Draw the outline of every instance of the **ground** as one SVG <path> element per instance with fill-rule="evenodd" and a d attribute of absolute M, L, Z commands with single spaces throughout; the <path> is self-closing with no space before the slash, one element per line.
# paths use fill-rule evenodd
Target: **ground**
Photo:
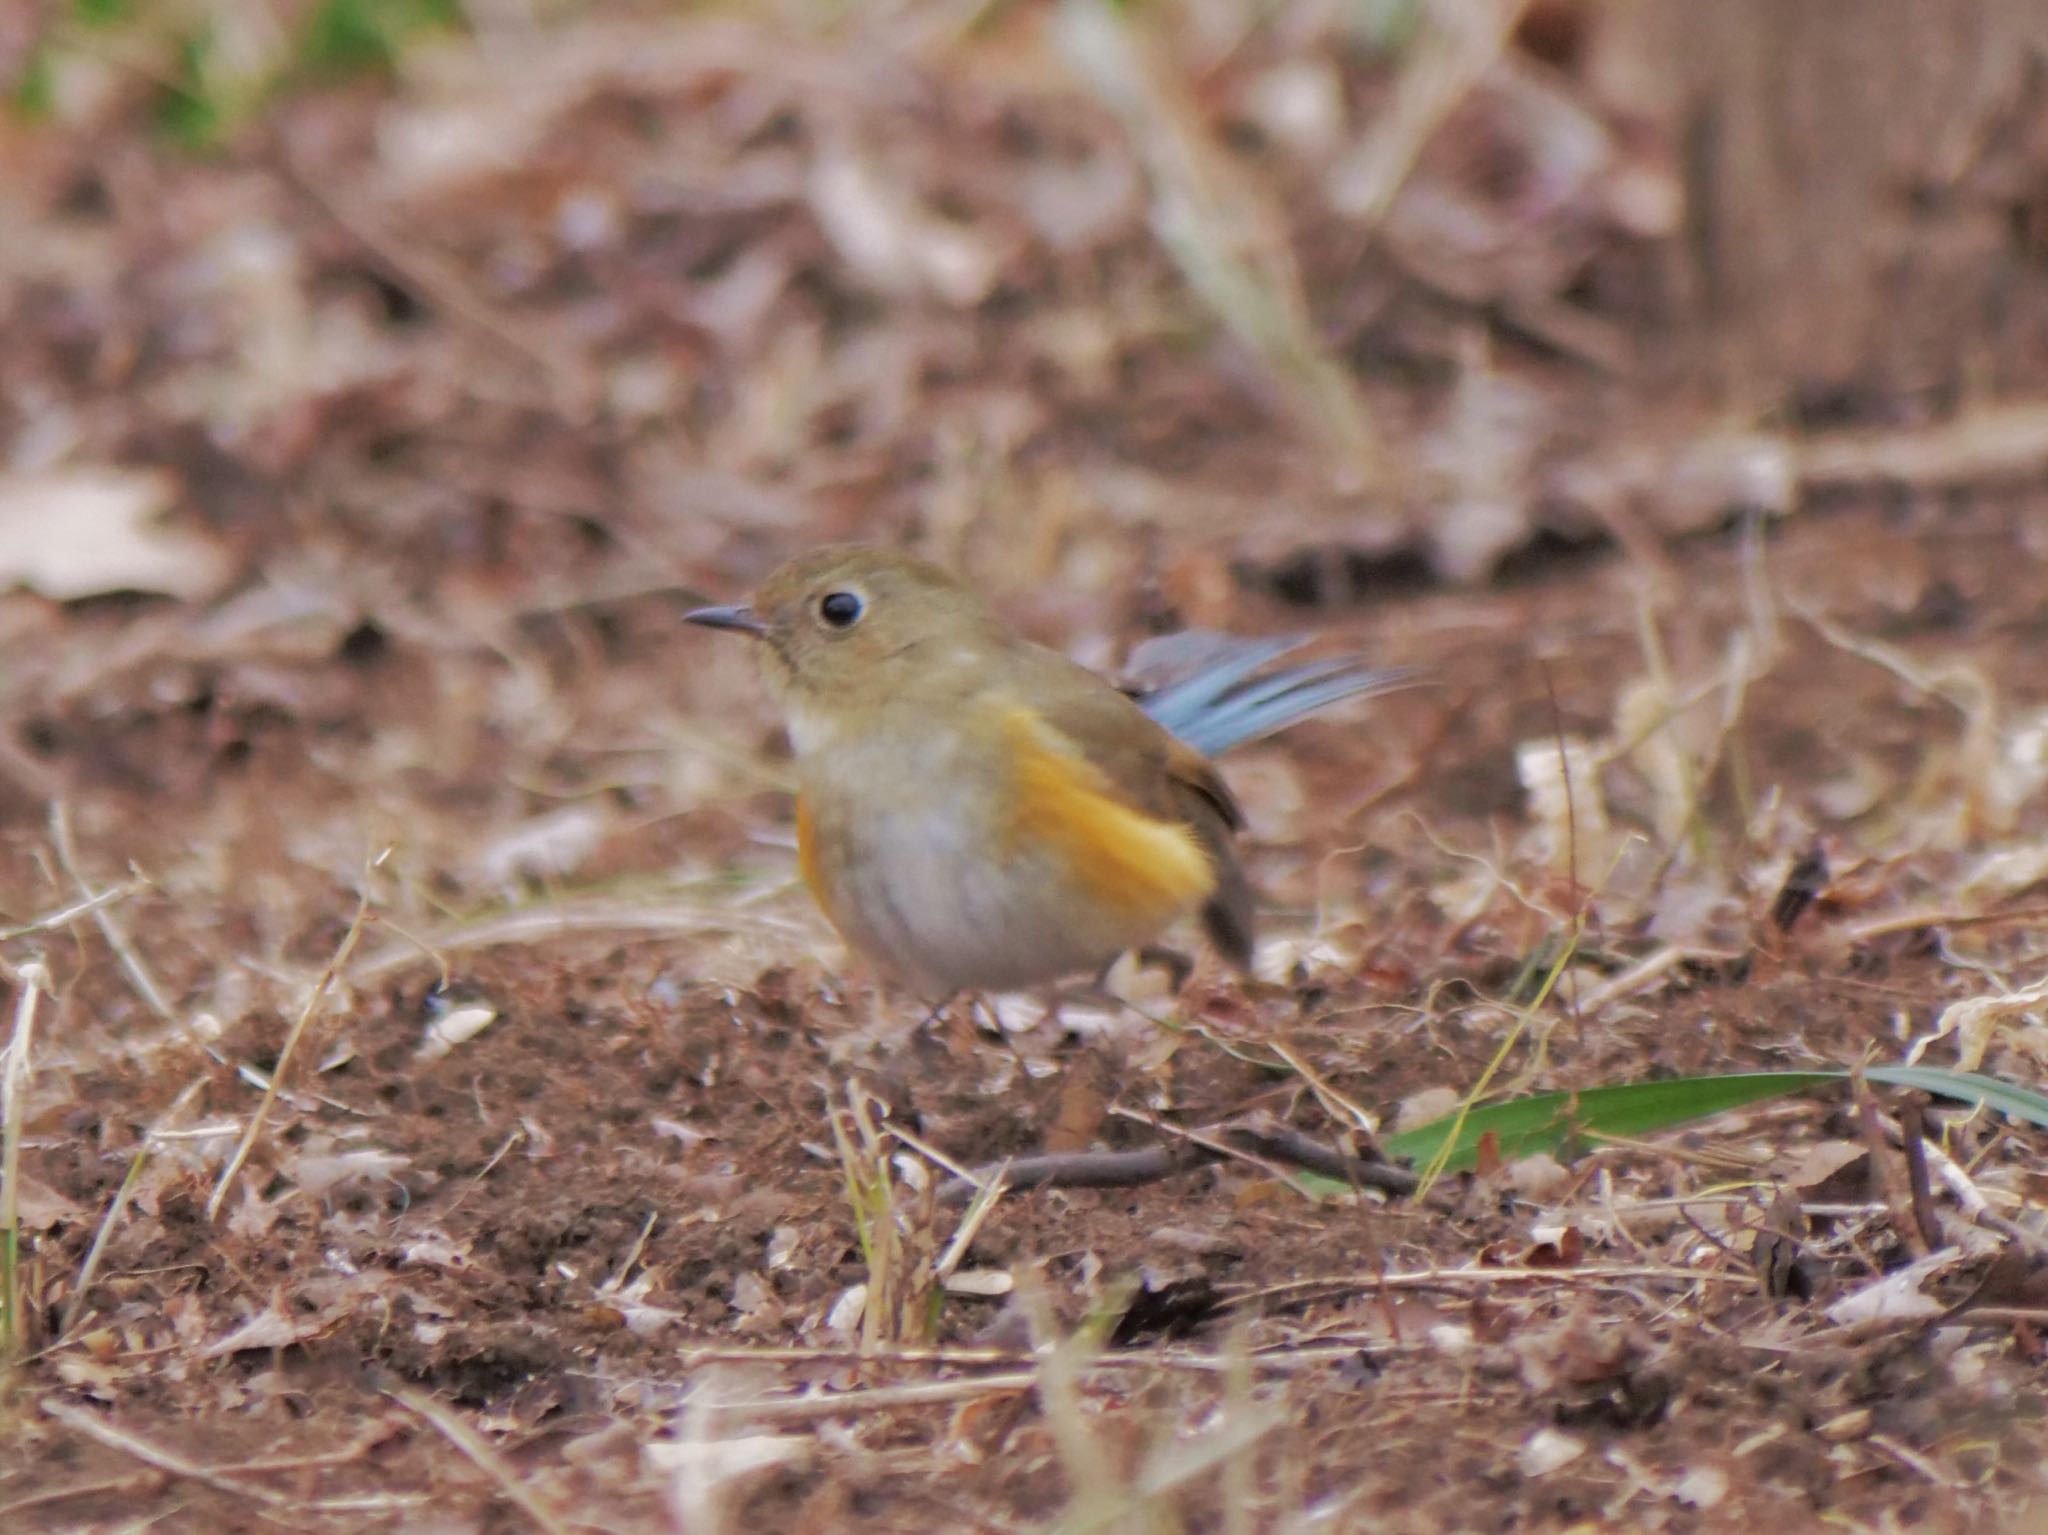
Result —
<path fill-rule="evenodd" d="M 1159 1140 L 1260 1114 L 1332 1145 L 1493 1096 L 1699 1074 L 1895 1062 L 1959 1000 L 2013 994 L 2035 977 L 2048 731 L 2040 570 L 2048 539 L 2039 422 L 2024 405 L 1743 432 L 1685 399 L 1643 400 L 1614 355 L 1656 238 L 1615 213 L 1626 145 L 1540 208 L 1502 190 L 1544 147 L 1510 87 L 1481 88 L 1414 173 L 1424 208 L 1485 210 L 1503 243 L 1449 277 L 1308 200 L 1318 110 L 1366 113 L 1399 74 L 1313 30 L 1251 35 L 1129 100 L 1073 82 L 1121 34 L 940 36 L 917 7 L 835 27 L 588 17 L 549 46 L 426 44 L 396 79 L 306 88 L 200 154 L 155 139 L 131 82 L 62 123 L 10 128 L 11 198 L 36 235 L 5 255 L 8 472 L 0 476 L 0 894 L 16 1011 L 20 1344 L 1 1397 L 0 1524 L 9 1530 L 864 1531 L 2031 1530 L 2047 1510 L 2041 1129 L 1881 1090 L 1816 1090 L 1653 1135 L 1444 1175 L 1414 1197 L 1353 1190 L 1253 1155 L 1126 1187 L 1017 1189 L 969 1210 L 938 1193 L 953 1167 Z M 901 537 L 965 570 L 1022 627 L 1103 667 L 1162 627 L 1284 631 L 1430 673 L 1427 684 L 1311 721 L 1228 762 L 1265 911 L 1258 974 L 1119 972 L 1125 997 L 1003 998 L 936 1018 L 846 955 L 796 883 L 784 743 L 741 644 L 678 621 L 815 541 Z M 1984 1039 L 1984 1070 L 2038 1084 L 2044 1051 L 2022 999 Z M 1940 431 L 1990 418 L 2021 451 L 1977 454 Z M 1266 324 L 1232 310 L 1230 270 L 1266 285 Z"/>

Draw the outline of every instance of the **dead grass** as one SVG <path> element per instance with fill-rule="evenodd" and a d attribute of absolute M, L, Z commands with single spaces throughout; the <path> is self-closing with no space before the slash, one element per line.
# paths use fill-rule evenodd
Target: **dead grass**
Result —
<path fill-rule="evenodd" d="M 1302 1144 L 1355 1173 L 1380 1137 L 1502 1092 L 1926 1058 L 2040 1082 L 2048 697 L 2040 680 L 2041 407 L 1988 401 L 1933 426 L 1785 436 L 1647 398 L 1599 278 L 1650 256 L 1615 187 L 1656 167 L 1586 81 L 1523 56 L 1509 5 L 1440 10 L 1412 50 L 1373 51 L 1322 7 L 916 6 L 816 15 L 578 9 L 407 55 L 396 79 L 288 98 L 245 145 L 195 160 L 149 139 L 133 79 L 103 60 L 42 130 L 10 129 L 0 496 L 0 955 L 17 990 L 0 1137 L 1 1526 L 51 1528 L 1044 1531 L 2027 1529 L 2043 1503 L 2041 1131 L 1880 1091 L 1757 1105 L 1683 1132 L 1434 1176 L 1421 1192 L 1303 1171 Z M 1129 978 L 1129 1005 L 1019 1003 L 932 1025 L 850 963 L 796 887 L 780 749 L 743 658 L 683 632 L 678 605 L 736 592 L 793 547 L 843 536 L 909 539 L 964 566 L 1025 628 L 1103 666 L 1161 626 L 1301 629 L 1439 680 L 1305 726 L 1232 762 L 1268 913 L 1259 977 Z M 1000 1169 L 1168 1146 L 1176 1176 L 1112 1189 L 1010 1188 Z"/>

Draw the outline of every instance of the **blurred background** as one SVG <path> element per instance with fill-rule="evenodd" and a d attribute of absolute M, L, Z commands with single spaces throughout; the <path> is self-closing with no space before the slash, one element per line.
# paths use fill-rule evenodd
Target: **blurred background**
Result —
<path fill-rule="evenodd" d="M 2048 352 L 2048 227 L 2040 8 L 2020 0 L 1820 3 L 1526 0 L 676 6 L 515 0 L 72 0 L 11 10 L 0 38 L 0 80 L 15 100 L 5 131 L 6 463 L 11 482 L 116 469 L 238 572 L 338 551 L 399 581 L 511 581 L 538 603 L 637 576 L 739 582 L 780 549 L 819 537 L 911 535 L 1000 590 L 1149 579 L 1176 608 L 1213 606 L 1220 571 L 1296 602 L 1346 602 L 1413 579 L 1474 583 L 1577 546 L 1690 532 L 1895 468 L 1799 452 L 1807 433 L 1949 422 L 2038 388 Z"/>
<path fill-rule="evenodd" d="M 349 1374 L 366 1357 L 504 1435 L 615 1412 L 633 1432 L 522 1463 L 542 1492 L 618 1528 L 717 1528 L 639 1448 L 684 1398 L 679 1346 L 840 1337 L 860 1267 L 817 1115 L 850 1055 L 884 1042 L 903 1117 L 964 1158 L 1138 1134 L 1106 1113 L 1119 1085 L 1196 1114 L 1262 1098 L 1275 1065 L 1149 1032 L 1109 1086 L 1070 1088 L 1091 1053 L 1053 1026 L 913 1053 L 794 887 L 784 753 L 742 651 L 676 622 L 823 540 L 900 540 L 959 569 L 1031 633 L 1106 669 L 1149 632 L 1307 630 L 1439 679 L 1234 762 L 1274 934 L 1261 982 L 1198 981 L 1188 1015 L 1313 1061 L 1309 1104 L 1449 1105 L 1506 1059 L 1518 1089 L 1892 1056 L 1948 1002 L 2034 973 L 2032 929 L 1980 917 L 2039 895 L 2048 765 L 2048 8 L 2038 0 L 809 0 L 49 0 L 0 7 L 0 959 L 46 964 L 58 995 L 18 1112 L 34 1205 L 25 1339 L 53 1349 L 37 1380 L 169 1432 L 199 1411 L 236 1426 L 180 1453 L 256 1454 L 303 1412 L 320 1447 L 397 1408 Z M 1620 1392 L 1622 1429 L 1672 1486 L 1770 1419 L 1917 1412 L 1880 1426 L 1917 1461 L 1787 1429 L 1785 1485 L 1849 1485 L 1860 1519 L 1974 1529 L 2024 1456 L 1946 1459 L 1945 1429 L 2007 1433 L 2025 1350 L 1956 1379 L 1846 1372 L 1744 1397 L 1752 1357 L 1662 1356 L 1742 1319 L 1666 1311 L 1596 1368 L 1694 1383 L 1682 1431 Z M 1320 1265 L 1461 1264 L 1523 1238 L 1532 1194 L 1326 1228 L 1264 1184 L 1129 1217 L 1137 1196 L 991 1222 L 980 1253 L 1048 1263 L 1076 1297 L 1143 1261 L 1278 1285 Z M 1300 1422 L 1394 1367 L 1416 1418 L 1356 1420 L 1350 1451 L 1298 1477 L 1369 1507 L 1477 1519 L 1444 1466 L 1507 1524 L 1651 1497 L 1625 1457 L 1501 1462 L 1470 1395 L 1547 1425 L 1578 1334 L 1475 1387 L 1465 1362 L 1416 1354 L 1300 1384 Z M 789 1529 L 968 1528 L 960 1497 L 1022 1529 L 1057 1516 L 1010 1448 L 965 1483 L 882 1455 L 748 1493 Z M 1644 1208 L 1591 1246 L 1693 1263 L 1692 1163 L 1650 1160 L 1631 1173 Z M 132 1463 L 56 1408 L 0 1467 L 0 1514 L 60 1460 L 117 1480 Z M 1861 1133 L 1811 1107 L 1742 1141 L 1745 1175 Z M 1010 1417 L 935 1432 L 913 1414 L 889 1431 L 955 1469 L 1008 1444 Z M 390 1486 L 452 1477 L 429 1418 L 404 1418 Z M 336 981 L 281 1094 L 282 1036 L 331 965 Z M 1201 1422 L 1210 1378 L 1170 1376 L 1160 1421 Z M 1752 1471 L 1653 1503 L 1736 1510 Z M 1571 1035 L 1530 1045 L 1519 1013 L 1570 999 Z M 1840 1263 L 1904 1261 L 1906 1236 L 1858 1232 Z M 1147 1528 L 1214 1528 L 1215 1503 L 1164 1500 Z M 987 1317 L 953 1296 L 931 1335 L 970 1340 Z M 1972 1165 L 2026 1188 L 2024 1143 Z M 1727 1258 L 1754 1213 L 1703 1214 Z M 2038 1078 L 2039 1032 L 1990 1062 Z M 270 1118 L 236 1183 L 236 1136 Z M 461 1482 L 479 1530 L 498 1492 Z"/>

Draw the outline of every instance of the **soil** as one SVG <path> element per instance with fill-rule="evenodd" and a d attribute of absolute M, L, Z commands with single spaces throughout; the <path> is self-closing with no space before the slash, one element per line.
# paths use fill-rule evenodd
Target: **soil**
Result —
<path fill-rule="evenodd" d="M 1935 1102 L 1935 1185 L 1912 1200 L 1906 1096 L 1820 1089 L 1651 1136 L 1443 1176 L 1414 1198 L 1355 1191 L 1243 1156 L 1130 1188 L 1012 1191 L 970 1215 L 934 1194 L 953 1169 L 1041 1151 L 1125 1148 L 1260 1113 L 1335 1145 L 1489 1096 L 1722 1072 L 1894 1062 L 1954 1001 L 2015 991 L 2037 972 L 2047 625 L 2048 489 L 2037 483 L 1855 488 L 1697 523 L 1551 521 L 1531 491 L 1509 559 L 1460 578 L 1422 511 L 1383 518 L 1347 491 L 1246 521 L 1301 480 L 1305 435 L 1244 356 L 1111 301 L 1178 287 L 1137 225 L 1079 253 L 1014 234 L 964 143 L 1081 164 L 1106 123 L 989 100 L 1000 71 L 924 96 L 877 62 L 845 92 L 910 91 L 892 154 L 959 191 L 954 217 L 1002 250 L 1002 278 L 967 305 L 861 282 L 777 175 L 832 146 L 777 85 L 594 76 L 522 167 L 409 201 L 377 132 L 430 105 L 415 82 L 307 92 L 248 148 L 191 159 L 128 119 L 14 143 L 39 229 L 76 241 L 70 276 L 8 272 L 9 393 L 34 386 L 81 464 L 171 474 L 168 517 L 127 528 L 158 574 L 69 592 L 15 560 L 0 608 L 0 898 L 9 964 L 47 968 L 20 1104 L 23 1350 L 6 1383 L 0 1522 L 6 1530 L 811 1531 L 2033 1530 L 2046 1513 L 2041 1198 L 2048 1131 Z M 1265 923 L 1258 974 L 1119 972 L 1129 1008 L 1082 991 L 928 1012 L 848 957 L 795 882 L 784 744 L 741 645 L 678 620 L 695 600 L 733 600 L 783 554 L 848 534 L 914 540 L 966 569 L 1027 629 L 1104 666 L 1161 626 L 1309 632 L 1324 649 L 1430 668 L 1429 684 L 1321 717 L 1231 759 Z M 1620 422 L 1625 389 L 1537 349 L 1522 370 L 1558 421 Z M 2040 1028 L 2021 1013 L 1991 1038 L 1984 1070 L 2038 1084 Z M 1085 389 L 1088 316 L 1115 311 L 1122 385 Z M 1563 822 L 1541 808 L 1543 776 L 1569 742 L 1592 753 Z M 1380 373 L 1373 408 L 1444 400 L 1420 363 Z M 265 301 L 285 359 L 266 377 L 241 311 Z M 1803 909 L 1778 905 L 1793 866 L 1817 852 Z M 1358 342 L 1424 347 L 1389 319 Z"/>

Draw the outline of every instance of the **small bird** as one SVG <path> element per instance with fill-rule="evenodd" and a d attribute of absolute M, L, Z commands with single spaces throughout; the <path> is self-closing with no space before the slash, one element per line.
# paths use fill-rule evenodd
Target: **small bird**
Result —
<path fill-rule="evenodd" d="M 1012 990 L 1099 968 L 1195 913 L 1213 944 L 1235 967 L 1248 968 L 1253 941 L 1252 891 L 1231 844 L 1244 816 L 1209 757 L 1273 732 L 1339 700 L 1384 692 L 1416 676 L 1412 669 L 1368 670 L 1352 658 L 1305 663 L 1257 675 L 1301 639 L 1250 641 L 1194 631 L 1148 641 L 1132 659 L 1178 677 L 1137 699 L 1083 666 L 1014 632 L 968 588 L 940 567 L 893 549 L 835 545 L 796 558 L 766 578 L 750 605 L 697 608 L 687 621 L 758 638 L 769 684 L 785 714 L 798 784 L 796 835 L 801 876 L 847 943 L 924 994 Z"/>

